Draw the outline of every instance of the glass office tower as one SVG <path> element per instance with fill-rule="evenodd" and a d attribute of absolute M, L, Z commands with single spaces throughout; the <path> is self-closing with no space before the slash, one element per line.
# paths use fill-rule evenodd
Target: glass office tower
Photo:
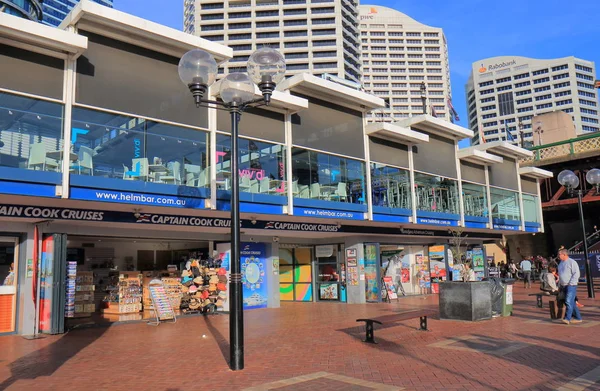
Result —
<path fill-rule="evenodd" d="M 53 26 L 58 26 L 69 12 L 75 7 L 78 2 L 77 0 L 43 0 L 43 18 L 42 23 Z M 108 7 L 113 8 L 113 0 L 91 0 L 97 3 Z M 16 0 L 17 2 L 23 0 Z"/>

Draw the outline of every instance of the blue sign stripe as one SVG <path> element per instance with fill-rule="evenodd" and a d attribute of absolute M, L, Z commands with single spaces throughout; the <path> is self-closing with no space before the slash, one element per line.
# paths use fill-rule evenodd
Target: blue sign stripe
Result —
<path fill-rule="evenodd" d="M 382 214 L 373 214 L 373 221 L 389 222 L 404 223 L 409 223 L 411 219 L 407 216 L 390 215 Z"/>
<path fill-rule="evenodd" d="M 164 195 L 150 194 L 131 192 L 100 190 L 72 187 L 70 198 L 81 200 L 131 204 L 161 206 L 180 208 L 199 209 L 205 209 L 205 199 Z"/>
<path fill-rule="evenodd" d="M 458 221 L 452 220 L 441 219 L 429 218 L 417 218 L 417 224 L 437 225 L 442 226 L 458 226 Z"/>
<path fill-rule="evenodd" d="M 36 184 L 4 181 L 0 181 L 0 193 L 2 194 L 23 195 L 28 196 L 51 197 L 56 197 L 56 186 L 54 185 Z"/>

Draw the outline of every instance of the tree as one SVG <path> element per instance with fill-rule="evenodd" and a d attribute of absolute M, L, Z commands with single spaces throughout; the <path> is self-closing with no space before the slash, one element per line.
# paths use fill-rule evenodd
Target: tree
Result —
<path fill-rule="evenodd" d="M 450 248 L 453 258 L 454 264 L 462 264 L 464 260 L 465 253 L 463 251 L 463 246 L 466 242 L 467 234 L 464 234 L 464 227 L 458 227 L 460 228 L 452 229 L 450 232 L 452 236 L 450 240 Z"/>

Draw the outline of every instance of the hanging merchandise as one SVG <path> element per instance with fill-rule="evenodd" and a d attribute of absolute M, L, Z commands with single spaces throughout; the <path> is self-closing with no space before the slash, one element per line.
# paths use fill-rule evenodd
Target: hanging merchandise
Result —
<path fill-rule="evenodd" d="M 225 268 L 221 268 L 221 261 L 218 259 L 212 259 L 202 260 L 194 257 L 186 262 L 186 269 L 182 271 L 182 295 L 180 305 L 181 310 L 183 314 L 199 313 L 208 314 L 214 314 L 218 308 L 222 308 L 227 299 L 226 290 L 227 277 Z"/>

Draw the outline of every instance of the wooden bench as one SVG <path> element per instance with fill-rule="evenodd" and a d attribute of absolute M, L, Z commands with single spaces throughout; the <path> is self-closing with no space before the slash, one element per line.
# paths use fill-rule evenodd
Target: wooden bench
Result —
<path fill-rule="evenodd" d="M 384 318 L 391 320 L 389 322 L 394 322 L 412 319 L 419 317 L 419 331 L 429 331 L 428 326 L 427 317 L 435 313 L 426 309 L 422 311 L 412 311 L 395 315 L 388 316 Z M 377 343 L 374 338 L 374 324 L 384 325 L 380 320 L 372 319 L 357 319 L 356 322 L 365 322 L 365 326 L 366 336 L 363 342 L 375 344 Z"/>

